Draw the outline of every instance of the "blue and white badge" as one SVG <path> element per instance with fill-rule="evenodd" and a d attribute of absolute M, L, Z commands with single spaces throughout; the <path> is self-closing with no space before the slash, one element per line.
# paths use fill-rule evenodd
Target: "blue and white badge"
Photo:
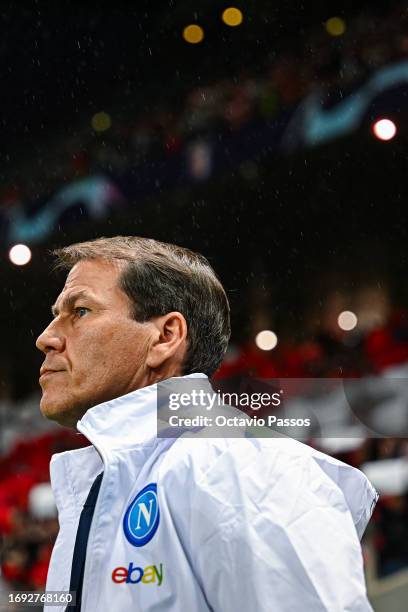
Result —
<path fill-rule="evenodd" d="M 142 489 L 131 503 L 126 511 L 123 522 L 124 533 L 128 541 L 133 545 L 139 547 L 143 546 L 149 542 L 153 537 L 159 525 L 160 515 L 157 494 L 157 484 L 151 483 Z"/>

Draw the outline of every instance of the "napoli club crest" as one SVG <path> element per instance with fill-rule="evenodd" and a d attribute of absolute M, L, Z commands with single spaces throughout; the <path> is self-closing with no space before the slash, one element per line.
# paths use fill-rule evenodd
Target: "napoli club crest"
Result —
<path fill-rule="evenodd" d="M 142 489 L 131 503 L 127 509 L 124 517 L 123 524 L 124 532 L 127 539 L 131 544 L 137 547 L 143 546 L 149 542 L 155 534 L 159 525 L 160 517 L 156 483 L 151 483 Z"/>

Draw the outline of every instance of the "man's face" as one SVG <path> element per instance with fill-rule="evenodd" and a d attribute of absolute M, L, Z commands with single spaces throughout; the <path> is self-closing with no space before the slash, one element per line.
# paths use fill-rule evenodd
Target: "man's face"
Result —
<path fill-rule="evenodd" d="M 44 416 L 65 425 L 74 426 L 76 422 L 90 407 L 120 396 L 143 386 L 145 357 L 149 345 L 150 329 L 148 323 L 139 323 L 131 318 L 131 303 L 127 296 L 118 286 L 118 279 L 121 271 L 119 267 L 101 260 L 84 260 L 76 264 L 69 273 L 64 287 L 53 308 L 54 319 L 39 337 L 36 346 L 46 354 L 39 381 L 42 389 L 41 411 Z"/>

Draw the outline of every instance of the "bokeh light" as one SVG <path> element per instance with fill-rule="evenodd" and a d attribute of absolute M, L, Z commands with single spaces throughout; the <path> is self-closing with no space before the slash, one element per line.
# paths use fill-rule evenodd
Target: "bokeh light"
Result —
<path fill-rule="evenodd" d="M 243 20 L 243 14 L 238 8 L 234 7 L 229 7 L 224 10 L 222 14 L 222 19 L 225 24 L 231 27 L 235 27 L 241 24 Z"/>
<path fill-rule="evenodd" d="M 269 330 L 263 330 L 257 334 L 255 338 L 255 342 L 258 348 L 262 350 L 268 351 L 274 349 L 278 342 L 277 336 L 273 331 Z"/>
<path fill-rule="evenodd" d="M 338 317 L 338 324 L 340 328 L 344 331 L 349 331 L 353 330 L 356 326 L 358 321 L 357 317 L 354 312 L 348 311 L 342 311 Z"/>
<path fill-rule="evenodd" d="M 190 24 L 184 28 L 183 33 L 183 37 L 185 41 L 191 44 L 198 44 L 203 40 L 204 36 L 204 30 L 199 25 L 195 24 Z"/>
<path fill-rule="evenodd" d="M 397 131 L 396 126 L 394 122 L 388 119 L 381 119 L 373 123 L 372 130 L 376 138 L 380 140 L 387 141 L 391 140 L 395 136 Z"/>
<path fill-rule="evenodd" d="M 102 111 L 97 113 L 93 115 L 91 123 L 93 128 L 96 132 L 103 132 L 109 129 L 112 123 L 110 115 L 107 113 Z"/>
<path fill-rule="evenodd" d="M 10 249 L 9 254 L 9 258 L 11 262 L 15 265 L 21 266 L 25 265 L 30 261 L 32 256 L 31 251 L 27 245 L 21 244 L 16 244 Z"/>
<path fill-rule="evenodd" d="M 327 32 L 332 36 L 340 36 L 344 34 L 346 27 L 344 20 L 339 17 L 332 17 L 326 21 L 325 26 Z"/>

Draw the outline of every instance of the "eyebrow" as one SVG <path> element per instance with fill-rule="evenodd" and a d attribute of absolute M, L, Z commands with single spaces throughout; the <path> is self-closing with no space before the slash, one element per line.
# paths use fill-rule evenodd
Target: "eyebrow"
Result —
<path fill-rule="evenodd" d="M 86 291 L 87 290 L 82 290 L 71 293 L 67 297 L 63 299 L 62 304 L 62 310 L 71 310 L 77 300 L 77 299 L 81 298 L 92 299 Z M 55 304 L 51 307 L 51 312 L 54 317 L 58 316 L 60 311 Z"/>

